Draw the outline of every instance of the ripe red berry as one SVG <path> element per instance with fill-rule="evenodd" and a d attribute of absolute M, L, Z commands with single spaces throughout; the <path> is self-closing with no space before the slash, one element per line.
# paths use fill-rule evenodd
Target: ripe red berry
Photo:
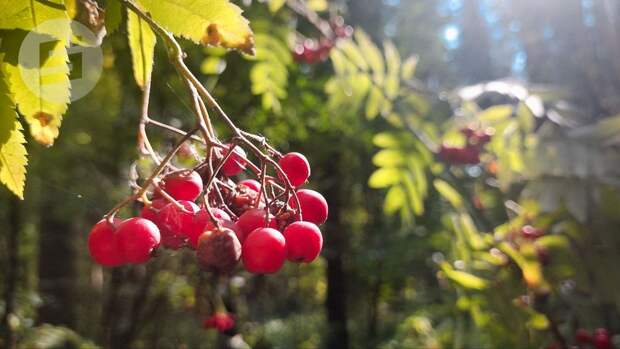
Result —
<path fill-rule="evenodd" d="M 208 270 L 215 270 L 221 273 L 230 273 L 237 264 L 241 256 L 241 244 L 236 235 L 232 230 L 225 228 L 215 229 L 208 230 L 200 236 L 197 249 L 197 257 L 201 266 Z"/>
<path fill-rule="evenodd" d="M 277 271 L 282 267 L 287 255 L 285 239 L 279 231 L 271 228 L 259 228 L 250 233 L 244 241 L 242 249 L 242 260 L 247 271 L 254 273 L 273 273 Z"/>
<path fill-rule="evenodd" d="M 152 251 L 159 246 L 161 238 L 159 230 L 155 224 L 149 220 L 143 218 L 135 217 L 124 221 L 118 226 L 117 233 L 118 244 L 126 262 L 136 264 L 143 263 L 149 260 Z"/>
<path fill-rule="evenodd" d="M 194 227 L 196 216 L 200 210 L 196 204 L 190 201 L 181 200 L 177 202 L 184 208 L 182 209 L 173 203 L 169 203 L 163 208 L 161 210 L 159 214 L 159 220 L 164 227 L 174 235 L 177 235 L 185 238 L 190 235 Z"/>
<path fill-rule="evenodd" d="M 156 224 L 161 231 L 162 227 L 159 221 L 159 211 L 169 203 L 164 199 L 156 199 L 152 201 L 150 206 L 144 206 L 140 214 L 141 217 L 150 220 Z"/>
<path fill-rule="evenodd" d="M 301 189 L 296 192 L 300 202 L 303 221 L 311 222 L 319 225 L 324 224 L 328 216 L 328 205 L 324 197 L 319 193 L 313 190 L 305 189 Z M 294 197 L 289 198 L 289 205 L 294 209 L 298 208 Z"/>
<path fill-rule="evenodd" d="M 309 263 L 315 260 L 320 253 L 322 248 L 323 240 L 320 230 L 315 224 L 308 222 L 303 222 L 299 221 L 291 224 L 286 227 L 283 233 L 286 242 L 287 250 L 287 259 L 294 262 L 302 262 Z"/>
<path fill-rule="evenodd" d="M 589 343 L 592 341 L 592 337 L 591 332 L 587 330 L 582 328 L 578 328 L 576 332 L 575 337 L 576 342 L 581 345 L 584 345 Z"/>
<path fill-rule="evenodd" d="M 244 186 L 258 193 L 261 189 L 261 185 L 258 181 L 251 179 L 247 179 L 239 182 L 238 185 L 239 187 Z"/>
<path fill-rule="evenodd" d="M 198 173 L 194 171 L 189 172 L 187 171 L 167 175 L 163 180 L 162 189 L 175 199 L 178 200 L 184 200 L 193 201 L 199 196 L 203 188 L 203 183 L 202 179 Z"/>
<path fill-rule="evenodd" d="M 236 146 L 233 151 L 233 152 L 224 164 L 221 170 L 224 175 L 230 177 L 238 174 L 242 172 L 246 167 L 246 159 L 245 161 L 246 154 L 244 150 L 240 147 Z M 228 153 L 228 149 L 233 145 L 227 144 L 227 148 L 222 154 L 223 157 Z"/>
<path fill-rule="evenodd" d="M 276 228 L 276 221 L 273 216 L 269 213 L 268 222 L 266 225 L 265 219 L 266 211 L 262 209 L 254 208 L 246 211 L 241 215 L 236 223 L 243 237 L 239 240 L 243 242 L 248 235 L 258 228 L 267 227 Z"/>
<path fill-rule="evenodd" d="M 297 187 L 305 183 L 309 176 L 311 172 L 309 162 L 303 154 L 294 152 L 285 155 L 277 162 L 281 168 L 286 175 L 293 186 Z"/>
<path fill-rule="evenodd" d="M 104 219 L 98 222 L 91 230 L 88 239 L 88 244 L 90 255 L 97 263 L 107 267 L 115 267 L 124 263 L 124 259 L 117 242 L 116 232 L 117 227 L 121 220 L 114 217 L 113 226 Z"/>
<path fill-rule="evenodd" d="M 594 331 L 594 333 L 592 337 L 592 343 L 596 349 L 611 349 L 612 347 L 610 335 L 606 328 L 599 328 Z"/>
<path fill-rule="evenodd" d="M 188 239 L 189 246 L 197 249 L 199 237 L 206 231 L 215 229 L 216 224 L 212 222 L 210 217 L 206 210 L 207 209 L 200 209 L 198 213 L 194 216 L 193 221 L 189 230 L 185 234 Z M 215 219 L 217 219 L 223 226 L 225 221 L 230 221 L 231 219 L 229 215 L 224 211 L 220 209 L 216 208 L 212 208 L 211 212 Z"/>

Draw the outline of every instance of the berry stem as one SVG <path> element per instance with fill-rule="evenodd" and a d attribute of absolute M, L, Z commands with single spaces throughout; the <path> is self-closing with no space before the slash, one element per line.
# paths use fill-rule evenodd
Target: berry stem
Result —
<path fill-rule="evenodd" d="M 140 189 L 120 202 L 111 209 L 104 217 L 108 222 L 112 222 L 113 219 L 117 212 L 126 205 L 134 201 L 145 193 L 148 188 L 152 185 L 154 181 L 165 168 L 168 164 L 172 158 L 181 147 L 185 141 L 187 141 L 194 133 L 198 131 L 198 128 L 195 129 L 189 132 L 178 141 L 173 149 L 163 158 L 161 162 L 155 170 L 147 179 Z"/>

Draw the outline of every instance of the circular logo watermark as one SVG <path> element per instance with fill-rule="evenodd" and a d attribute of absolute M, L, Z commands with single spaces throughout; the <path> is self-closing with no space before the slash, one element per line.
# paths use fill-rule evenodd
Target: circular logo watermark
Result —
<path fill-rule="evenodd" d="M 18 58 L 19 68 L 22 79 L 29 90 L 39 98 L 49 103 L 64 103 L 69 99 L 74 101 L 88 94 L 95 86 L 101 75 L 103 58 L 101 48 L 90 44 L 99 42 L 97 36 L 87 27 L 78 22 L 64 19 L 56 19 L 43 22 L 26 35 L 20 46 Z M 70 90 L 66 89 L 67 75 L 70 82 Z"/>

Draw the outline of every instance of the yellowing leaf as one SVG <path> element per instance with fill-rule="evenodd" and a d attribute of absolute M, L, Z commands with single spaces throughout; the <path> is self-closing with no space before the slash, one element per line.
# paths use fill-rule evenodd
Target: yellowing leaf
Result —
<path fill-rule="evenodd" d="M 441 195 L 443 197 L 453 206 L 457 209 L 463 209 L 463 200 L 461 196 L 451 185 L 444 181 L 440 179 L 436 179 L 433 183 L 436 189 Z"/>
<path fill-rule="evenodd" d="M 366 104 L 365 112 L 368 119 L 374 119 L 379 113 L 384 100 L 383 94 L 379 88 L 375 86 L 373 86 L 370 91 Z"/>
<path fill-rule="evenodd" d="M 26 150 L 24 145 L 25 141 L 22 131 L 22 127 L 18 120 L 13 104 L 8 95 L 8 88 L 0 73 L 0 182 L 2 183 L 17 196 L 22 200 L 23 196 L 26 174 L 27 156 Z"/>
<path fill-rule="evenodd" d="M 384 212 L 388 214 L 392 214 L 394 213 L 403 207 L 406 201 L 406 194 L 401 186 L 392 186 L 388 191 L 385 198 L 384 203 Z"/>
<path fill-rule="evenodd" d="M 482 290 L 488 287 L 488 281 L 472 274 L 456 270 L 453 269 L 447 262 L 443 262 L 440 266 L 442 270 L 449 279 L 463 287 L 469 289 Z"/>
<path fill-rule="evenodd" d="M 29 34 L 40 36 L 40 44 L 38 45 L 39 55 L 21 55 L 18 60 L 19 50 L 25 36 L 22 32 L 10 31 L 2 35 L 2 45 L 1 49 L 6 55 L 1 69 L 9 84 L 9 90 L 17 106 L 18 111 L 23 115 L 30 126 L 30 133 L 36 141 L 44 145 L 52 145 L 58 135 L 63 113 L 65 112 L 70 101 L 70 88 L 68 58 L 65 44 L 69 40 L 52 40 L 48 37 L 37 34 Z"/>
<path fill-rule="evenodd" d="M 19 29 L 28 31 L 33 29 L 43 23 L 50 20 L 66 20 L 66 26 L 60 25 L 39 27 L 37 32 L 51 35 L 60 38 L 64 38 L 69 33 L 68 18 L 63 0 L 29 1 L 22 0 L 20 1 L 9 1 L 5 0 L 0 2 L 0 29 Z"/>
<path fill-rule="evenodd" d="M 478 114 L 477 118 L 483 122 L 492 124 L 498 122 L 505 120 L 512 115 L 513 111 L 513 107 L 509 105 L 499 105 L 497 106 L 489 107 Z"/>
<path fill-rule="evenodd" d="M 399 183 L 401 179 L 401 174 L 399 169 L 386 167 L 387 168 L 381 168 L 374 172 L 369 179 L 369 186 L 373 188 L 383 188 Z"/>
<path fill-rule="evenodd" d="M 418 56 L 411 56 L 405 60 L 402 65 L 401 76 L 403 80 L 410 80 L 414 77 L 418 62 Z"/>
<path fill-rule="evenodd" d="M 150 80 L 153 66 L 154 54 L 154 50 L 156 42 L 156 36 L 148 24 L 132 11 L 128 10 L 128 17 L 127 24 L 129 45 L 131 52 L 134 77 L 139 87 L 144 88 L 145 83 Z"/>
<path fill-rule="evenodd" d="M 249 22 L 241 15 L 242 11 L 239 7 L 226 0 L 205 0 L 201 1 L 189 0 L 138 0 L 144 9 L 149 12 L 155 21 L 176 35 L 184 37 L 198 43 L 237 49 L 250 54 L 254 54 L 254 41 L 253 34 L 249 26 Z"/>

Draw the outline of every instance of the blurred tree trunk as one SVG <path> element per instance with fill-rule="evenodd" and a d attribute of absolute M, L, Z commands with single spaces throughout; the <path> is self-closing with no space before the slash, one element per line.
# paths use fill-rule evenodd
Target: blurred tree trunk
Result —
<path fill-rule="evenodd" d="M 460 49 L 457 52 L 457 61 L 459 65 L 459 69 L 465 81 L 473 83 L 490 80 L 497 77 L 493 69 L 493 64 L 491 56 L 491 51 L 489 39 L 489 32 L 484 18 L 481 13 L 481 9 L 479 0 L 465 0 L 463 4 L 463 8 L 461 28 L 462 32 Z"/>
<path fill-rule="evenodd" d="M 325 235 L 325 245 L 328 249 L 324 255 L 327 261 L 327 288 L 326 305 L 328 324 L 327 348 L 334 349 L 345 349 L 349 347 L 349 341 L 347 327 L 347 299 L 346 286 L 347 276 L 344 270 L 342 256 L 347 246 L 345 222 L 341 214 L 341 208 L 344 203 L 342 199 L 346 194 L 346 184 L 338 181 L 332 181 L 326 192 L 326 196 L 330 209 L 328 222 L 331 222 Z M 343 164 L 338 159 L 343 153 L 334 155 L 327 172 L 332 174 L 336 178 L 344 178 L 338 173 L 342 172 L 338 166 Z"/>
<path fill-rule="evenodd" d="M 38 322 L 60 325 L 66 325 L 70 327 L 75 324 L 76 310 L 75 302 L 79 283 L 75 261 L 76 257 L 75 234 L 68 218 L 60 212 L 57 205 L 62 205 L 57 198 L 62 198 L 61 194 L 48 189 L 47 197 L 49 200 L 43 203 L 40 210 L 38 271 L 39 275 L 39 291 L 44 303 L 38 310 Z"/>
<path fill-rule="evenodd" d="M 4 339 L 0 342 L 7 348 L 16 348 L 15 337 L 10 324 L 10 319 L 11 315 L 15 310 L 15 296 L 17 288 L 19 269 L 18 259 L 19 257 L 19 247 L 18 240 L 21 229 L 21 221 L 20 202 L 17 197 L 12 196 L 9 198 L 8 213 L 8 230 L 6 233 L 7 245 L 7 267 L 5 271 L 5 283 L 4 295 L 5 309 L 0 326 L 0 333 Z"/>

